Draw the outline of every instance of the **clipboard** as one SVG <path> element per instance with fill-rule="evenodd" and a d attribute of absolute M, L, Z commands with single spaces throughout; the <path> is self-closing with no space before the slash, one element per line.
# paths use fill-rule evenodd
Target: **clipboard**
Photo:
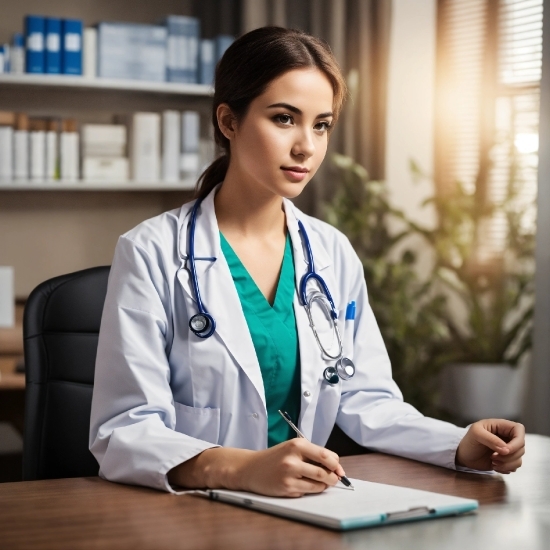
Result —
<path fill-rule="evenodd" d="M 268 497 L 247 492 L 220 490 L 194 491 L 193 493 L 215 500 L 339 531 L 356 529 L 470 513 L 478 509 L 478 500 L 469 499 L 402 487 L 353 479 L 354 490 L 338 486 L 330 487 L 320 494 L 311 494 L 298 498 L 288 498 Z"/>

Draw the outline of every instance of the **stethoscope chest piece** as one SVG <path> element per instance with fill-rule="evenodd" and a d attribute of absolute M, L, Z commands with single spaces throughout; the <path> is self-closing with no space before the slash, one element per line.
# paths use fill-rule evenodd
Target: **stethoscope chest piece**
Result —
<path fill-rule="evenodd" d="M 348 380 L 352 378 L 355 373 L 355 368 L 354 364 L 352 360 L 346 357 L 342 357 L 337 361 L 336 366 L 336 370 L 340 379 L 344 380 Z"/>
<path fill-rule="evenodd" d="M 330 384 L 332 385 L 336 385 L 339 381 L 339 376 L 337 371 L 336 368 L 332 367 L 326 367 L 323 374 L 324 375 L 324 379 Z"/>
<path fill-rule="evenodd" d="M 341 357 L 336 363 L 335 367 L 326 367 L 323 373 L 324 379 L 331 385 L 336 385 L 341 380 L 350 380 L 355 374 L 355 367 L 353 361 L 346 357 Z"/>
<path fill-rule="evenodd" d="M 215 323 L 213 318 L 207 313 L 196 313 L 189 321 L 189 326 L 192 332 L 197 336 L 201 338 L 207 338 L 212 335 L 215 329 Z"/>

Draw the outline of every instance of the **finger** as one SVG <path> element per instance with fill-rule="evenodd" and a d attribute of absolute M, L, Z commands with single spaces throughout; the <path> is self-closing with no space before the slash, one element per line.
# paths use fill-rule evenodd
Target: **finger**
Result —
<path fill-rule="evenodd" d="M 503 470 L 511 468 L 517 468 L 521 466 L 522 462 L 522 457 L 524 453 L 520 450 L 512 456 L 498 457 L 492 460 L 492 467 L 495 471 L 496 469 Z"/>
<path fill-rule="evenodd" d="M 506 455 L 499 455 L 498 453 L 494 453 L 491 458 L 492 462 L 500 464 L 508 463 L 518 459 L 522 457 L 525 453 L 525 447 L 522 447 L 513 453 Z"/>
<path fill-rule="evenodd" d="M 504 455 L 507 452 L 513 452 L 525 444 L 525 429 L 523 425 L 519 423 L 504 419 L 489 419 L 481 421 L 481 422 L 486 429 L 493 434 L 502 437 L 506 442 L 503 448 L 509 451 L 504 451 Z"/>
<path fill-rule="evenodd" d="M 339 479 L 337 474 L 329 471 L 325 468 L 304 462 L 300 470 L 302 477 L 323 483 L 329 486 L 335 486 Z"/>
<path fill-rule="evenodd" d="M 308 442 L 309 444 L 302 449 L 302 453 L 304 457 L 314 462 L 323 466 L 332 472 L 337 471 L 342 473 L 337 475 L 345 475 L 339 463 L 339 458 L 337 454 L 327 449 Z"/>
<path fill-rule="evenodd" d="M 513 453 L 525 447 L 525 428 L 522 424 L 516 423 L 515 424 L 511 431 L 511 435 L 512 439 L 507 443 L 507 447 L 510 449 L 510 453 Z"/>
<path fill-rule="evenodd" d="M 301 478 L 303 479 L 292 479 L 287 482 L 285 495 L 292 497 L 297 497 L 301 496 L 305 494 L 320 493 L 324 491 L 327 487 L 327 485 L 310 479 Z"/>
<path fill-rule="evenodd" d="M 472 435 L 477 442 L 482 444 L 494 451 L 496 451 L 500 454 L 505 454 L 509 452 L 504 441 L 499 437 L 490 431 L 489 430 L 491 421 L 487 421 L 487 424 L 483 422 L 476 423 L 472 426 L 471 431 Z"/>
<path fill-rule="evenodd" d="M 516 460 L 509 463 L 504 464 L 500 465 L 496 464 L 497 465 L 493 465 L 493 468 L 496 472 L 501 473 L 507 474 L 508 473 L 515 472 L 522 464 L 522 459 L 520 458 Z"/>

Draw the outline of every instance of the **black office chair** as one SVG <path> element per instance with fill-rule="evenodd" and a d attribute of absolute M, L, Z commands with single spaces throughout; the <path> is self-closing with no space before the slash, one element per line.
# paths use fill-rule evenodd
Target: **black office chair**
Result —
<path fill-rule="evenodd" d="M 25 427 L 23 457 L 23 480 L 29 480 L 98 475 L 98 464 L 88 448 L 88 437 L 96 355 L 101 316 L 105 298 L 110 267 L 105 266 L 88 269 L 48 280 L 35 288 L 28 298 L 24 316 L 24 335 L 26 378 Z M 342 456 L 368 452 L 335 426 L 326 446 Z"/>
<path fill-rule="evenodd" d="M 88 269 L 51 279 L 37 286 L 28 298 L 24 315 L 24 342 L 26 381 L 25 423 L 23 457 L 23 480 L 29 480 L 98 475 L 98 463 L 88 449 L 88 439 L 97 342 L 110 267 L 106 266 Z"/>

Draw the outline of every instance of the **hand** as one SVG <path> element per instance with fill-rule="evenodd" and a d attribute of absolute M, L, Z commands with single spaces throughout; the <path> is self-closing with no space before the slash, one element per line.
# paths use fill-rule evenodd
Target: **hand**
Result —
<path fill-rule="evenodd" d="M 339 457 L 334 452 L 314 444 L 302 438 L 295 438 L 265 450 L 259 451 L 220 447 L 208 449 L 189 460 L 173 468 L 168 474 L 168 480 L 172 484 L 188 488 L 224 488 L 234 490 L 243 490 L 270 496 L 298 497 L 308 493 L 318 493 L 336 484 L 341 476 L 345 475 L 343 468 L 339 463 Z"/>
<path fill-rule="evenodd" d="M 516 471 L 522 464 L 522 457 L 525 452 L 525 429 L 522 424 L 502 419 L 485 419 L 472 424 L 457 448 L 455 463 L 460 466 L 478 470 L 492 470 L 504 474 Z"/>
<path fill-rule="evenodd" d="M 345 475 L 343 468 L 339 463 L 339 456 L 327 449 L 316 445 L 302 438 L 295 438 L 265 450 L 255 452 L 243 466 L 240 476 L 241 481 L 240 485 L 246 490 L 271 496 L 298 497 L 308 493 L 320 493 L 328 487 L 336 484 L 341 476 Z"/>

